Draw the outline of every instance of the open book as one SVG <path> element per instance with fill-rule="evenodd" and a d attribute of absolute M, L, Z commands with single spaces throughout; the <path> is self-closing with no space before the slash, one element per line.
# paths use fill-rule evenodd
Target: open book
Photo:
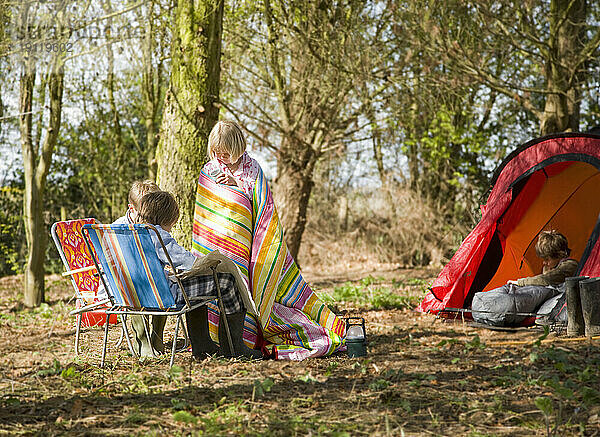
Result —
<path fill-rule="evenodd" d="M 212 274 L 212 267 L 216 267 L 217 272 L 232 274 L 235 280 L 236 287 L 241 295 L 247 311 L 258 317 L 258 311 L 249 291 L 246 283 L 243 278 L 239 267 L 230 259 L 216 250 L 196 259 L 191 269 L 175 275 L 181 279 L 184 279 L 195 276 L 203 276 L 208 274 Z"/>

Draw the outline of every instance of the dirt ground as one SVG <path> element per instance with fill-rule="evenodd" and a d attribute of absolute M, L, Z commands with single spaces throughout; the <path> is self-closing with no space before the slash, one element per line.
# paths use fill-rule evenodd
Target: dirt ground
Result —
<path fill-rule="evenodd" d="M 349 358 L 344 354 L 301 362 L 270 361 L 246 362 L 213 358 L 199 363 L 191 361 L 190 352 L 178 353 L 172 370 L 166 357 L 139 364 L 124 348 L 110 348 L 105 369 L 99 367 L 102 330 L 95 327 L 82 334 L 82 354 L 74 354 L 74 318 L 67 313 L 73 307 L 71 283 L 55 275 L 48 277 L 47 304 L 33 311 L 20 307 L 22 278 L 18 276 L 0 278 L 1 374 L 0 435 L 310 435 L 355 436 L 469 435 L 473 436 L 600 435 L 600 340 L 572 339 L 532 328 L 509 332 L 475 328 L 461 322 L 447 322 L 404 308 L 379 309 L 367 303 L 338 302 L 334 308 L 344 316 L 360 316 L 366 319 L 369 342 L 367 358 Z M 318 292 L 335 295 L 335 288 L 345 284 L 360 284 L 365 277 L 375 278 L 375 286 L 390 286 L 395 293 L 417 302 L 438 271 L 394 269 L 375 271 L 356 270 L 334 275 L 306 270 L 304 274 Z M 117 337 L 118 328 L 111 328 L 111 337 Z"/>

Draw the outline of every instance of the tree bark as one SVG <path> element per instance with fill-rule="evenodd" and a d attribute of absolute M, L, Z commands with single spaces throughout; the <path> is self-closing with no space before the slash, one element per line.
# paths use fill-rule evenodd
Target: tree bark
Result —
<path fill-rule="evenodd" d="M 298 254 L 303 234 L 306 224 L 306 215 L 311 192 L 314 185 L 312 177 L 318 157 L 313 149 L 304 147 L 289 139 L 284 139 L 282 146 L 278 152 L 276 185 L 274 190 L 277 199 L 278 211 L 284 230 L 286 242 L 291 255 L 296 259 Z"/>
<path fill-rule="evenodd" d="M 197 180 L 201 169 L 206 160 L 207 141 L 210 131 L 218 118 L 219 108 L 217 104 L 219 96 L 221 41 L 224 0 L 179 0 L 177 7 L 173 32 L 172 59 L 170 87 L 165 98 L 160 136 L 157 151 L 157 180 L 162 189 L 169 191 L 176 197 L 180 207 L 180 218 L 173 230 L 174 235 L 184 247 L 190 248 L 193 222 L 195 196 Z"/>
<path fill-rule="evenodd" d="M 387 172 L 384 168 L 381 136 L 381 129 L 378 124 L 373 100 L 372 101 L 364 102 L 367 118 L 370 124 L 372 139 L 372 146 L 375 163 L 379 174 L 382 186 L 386 186 L 388 181 Z"/>
<path fill-rule="evenodd" d="M 576 62 L 585 45 L 586 9 L 586 0 L 552 0 L 550 8 L 550 31 L 549 50 L 550 58 L 546 60 L 545 72 L 549 94 L 546 99 L 540 129 L 542 135 L 555 132 L 574 131 L 579 130 L 580 106 L 580 88 L 582 80 L 579 70 L 583 66 Z"/>
<path fill-rule="evenodd" d="M 110 140 L 114 146 L 113 149 L 116 159 L 115 178 L 119 181 L 122 177 L 122 167 L 128 164 L 124 158 L 124 144 L 119 112 L 115 96 L 115 91 L 114 54 L 112 42 L 109 42 L 106 47 L 107 59 L 108 63 L 107 68 L 106 86 L 108 101 L 112 114 L 111 125 L 109 129 L 109 136 Z M 116 194 L 114 191 L 110 193 L 110 217 L 118 217 L 121 211 L 124 205 L 118 205 L 115 200 Z M 113 12 L 110 0 L 106 0 L 103 5 L 105 13 L 109 16 Z M 108 18 L 107 24 L 112 28 L 112 18 Z"/>
<path fill-rule="evenodd" d="M 156 161 L 156 151 L 159 138 L 158 134 L 159 128 L 157 117 L 159 110 L 163 87 L 162 74 L 163 65 L 162 60 L 158 59 L 156 69 L 153 64 L 153 53 L 156 47 L 155 36 L 155 32 L 158 30 L 155 24 L 156 19 L 154 10 L 155 6 L 155 1 L 151 1 L 147 6 L 148 10 L 148 16 L 143 18 L 146 22 L 143 50 L 142 90 L 144 106 L 144 122 L 146 130 L 146 152 L 148 171 L 148 178 L 152 180 L 156 179 L 157 164 Z"/>
<path fill-rule="evenodd" d="M 36 74 L 34 60 L 28 59 L 25 64 L 20 79 L 20 125 L 22 152 L 24 165 L 25 187 L 23 202 L 23 216 L 28 247 L 28 255 L 24 275 L 24 304 L 29 307 L 39 306 L 45 299 L 44 290 L 44 263 L 47 239 L 47 231 L 44 221 L 43 210 L 43 203 L 46 180 L 59 132 L 61 119 L 64 72 L 62 61 L 59 57 L 54 57 L 52 69 L 48 82 L 50 97 L 50 106 L 49 123 L 40 153 L 32 138 L 32 125 L 33 93 Z"/>

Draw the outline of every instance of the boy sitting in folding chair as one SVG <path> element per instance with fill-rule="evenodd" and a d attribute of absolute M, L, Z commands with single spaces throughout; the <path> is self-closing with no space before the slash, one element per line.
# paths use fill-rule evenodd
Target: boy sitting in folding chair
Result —
<path fill-rule="evenodd" d="M 135 344 L 137 348 L 136 352 L 141 357 L 153 357 L 155 352 L 164 353 L 163 333 L 166 320 L 165 316 L 155 315 L 151 316 L 150 335 L 150 342 L 145 334 L 145 323 L 144 316 L 138 315 L 129 316 L 135 336 Z M 150 180 L 139 180 L 133 182 L 128 194 L 128 207 L 125 215 L 114 221 L 113 224 L 132 224 L 136 223 L 141 199 L 146 193 L 161 191 L 158 185 Z"/>
<path fill-rule="evenodd" d="M 220 349 L 213 342 L 209 333 L 208 317 L 206 304 L 186 314 L 186 324 L 192 347 L 192 353 L 195 359 L 203 359 L 210 355 L 221 354 L 227 357 L 244 357 L 254 359 L 259 359 L 263 357 L 262 352 L 248 348 L 243 341 L 243 327 L 246 311 L 243 301 L 235 286 L 235 281 L 232 275 L 227 273 L 217 273 L 222 297 L 222 303 L 224 308 L 233 346 L 233 351 L 228 345 L 226 331 L 223 327 L 225 322 L 220 316 L 218 333 Z M 170 233 L 173 226 L 179 218 L 179 207 L 173 196 L 169 193 L 164 191 L 146 193 L 141 199 L 137 217 L 137 222 L 154 225 L 157 229 L 170 256 L 174 266 L 179 272 L 192 269 L 196 257 L 177 243 Z M 216 285 L 212 275 L 195 276 L 182 280 L 182 285 L 191 301 L 196 297 L 215 295 L 215 289 Z M 168 265 L 168 260 L 160 242 L 156 236 L 152 235 L 153 240 L 159 259 L 164 266 Z M 171 280 L 170 290 L 178 304 L 185 304 L 183 295 L 177 283 Z"/>

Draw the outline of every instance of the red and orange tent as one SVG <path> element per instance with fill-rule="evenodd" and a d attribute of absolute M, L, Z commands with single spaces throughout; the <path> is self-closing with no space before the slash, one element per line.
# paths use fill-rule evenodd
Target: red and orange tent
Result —
<path fill-rule="evenodd" d="M 492 188 L 486 205 L 482 207 L 482 217 L 480 221 L 463 242 L 448 264 L 444 267 L 417 310 L 425 312 L 439 313 L 450 308 L 469 308 L 474 293 L 493 289 L 505 284 L 507 280 L 534 275 L 541 271 L 541 260 L 536 256 L 534 247 L 538 234 L 543 230 L 556 229 L 568 238 L 572 258 L 579 259 L 579 275 L 600 276 L 600 139 L 600 135 L 576 133 L 547 136 L 531 141 L 517 148 L 503 161 L 494 174 L 491 184 Z"/>

